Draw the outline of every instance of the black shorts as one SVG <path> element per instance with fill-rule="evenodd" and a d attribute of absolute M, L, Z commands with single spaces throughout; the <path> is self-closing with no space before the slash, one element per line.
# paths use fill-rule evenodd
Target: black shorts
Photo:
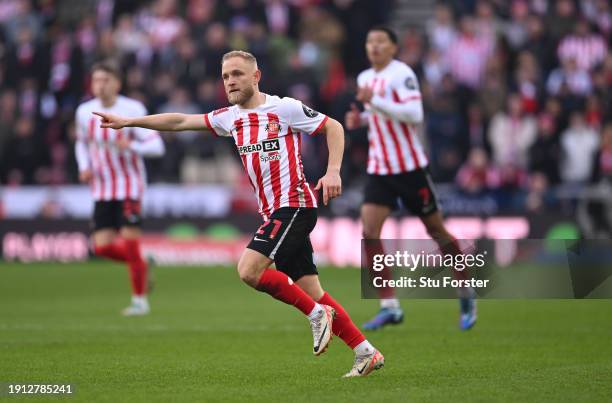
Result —
<path fill-rule="evenodd" d="M 364 203 L 369 203 L 387 206 L 392 209 L 396 209 L 400 206 L 399 202 L 414 215 L 421 216 L 426 216 L 439 210 L 433 187 L 433 183 L 429 171 L 425 169 L 418 169 L 413 171 L 391 175 L 368 175 L 365 190 Z"/>
<path fill-rule="evenodd" d="M 294 281 L 306 275 L 319 274 L 313 260 L 313 250 L 309 235 L 316 225 L 317 219 L 317 208 L 309 208 L 282 207 L 272 213 L 268 221 L 260 226 L 247 248 L 254 250 L 268 257 L 274 261 L 277 269 L 286 274 Z"/>
<path fill-rule="evenodd" d="M 141 203 L 137 200 L 115 200 L 111 201 L 96 201 L 94 207 L 93 221 L 92 225 L 94 231 L 105 229 L 119 229 L 127 226 L 140 227 L 142 222 L 141 211 Z"/>

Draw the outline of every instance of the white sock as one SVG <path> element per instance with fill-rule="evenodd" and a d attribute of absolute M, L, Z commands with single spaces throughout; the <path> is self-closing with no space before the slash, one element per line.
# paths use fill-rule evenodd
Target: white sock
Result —
<path fill-rule="evenodd" d="M 375 349 L 370 343 L 368 340 L 365 340 L 359 344 L 353 349 L 356 355 L 360 356 L 367 355 L 374 353 Z"/>
<path fill-rule="evenodd" d="M 312 320 L 316 318 L 319 314 L 319 313 L 323 311 L 323 307 L 320 304 L 316 303 L 314 308 L 312 310 L 308 315 L 309 320 Z"/>
<path fill-rule="evenodd" d="M 140 306 L 148 306 L 148 301 L 146 295 L 137 296 L 139 295 L 133 295 L 132 298 L 132 304 Z"/>
<path fill-rule="evenodd" d="M 380 300 L 380 304 L 381 308 L 389 308 L 396 309 L 400 308 L 399 300 L 396 298 L 385 298 L 387 299 L 382 299 Z"/>

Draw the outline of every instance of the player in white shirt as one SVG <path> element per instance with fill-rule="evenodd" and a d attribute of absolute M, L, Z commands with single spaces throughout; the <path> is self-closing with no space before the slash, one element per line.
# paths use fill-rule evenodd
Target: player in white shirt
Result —
<path fill-rule="evenodd" d="M 463 254 L 456 240 L 446 229 L 437 203 L 431 178 L 428 169 L 428 159 L 416 134 L 419 125 L 423 120 L 423 109 L 417 77 L 410 67 L 393 58 L 398 49 L 396 34 L 387 27 L 379 26 L 369 30 L 366 42 L 366 52 L 372 67 L 360 73 L 357 79 L 358 89 L 357 100 L 363 103 L 366 111 L 360 112 L 354 104 L 346 115 L 346 125 L 349 130 L 368 125 L 369 150 L 367 171 L 368 175 L 361 213 L 364 239 L 369 240 L 367 253 L 372 255 L 382 253 L 382 244 L 379 240 L 384 222 L 393 210 L 399 207 L 399 201 L 412 213 L 419 216 L 429 235 L 437 242 L 443 254 Z M 365 330 L 375 330 L 389 324 L 397 324 L 403 322 L 403 313 L 392 288 L 385 288 L 380 291 L 381 308 L 375 317 L 364 325 Z M 469 288 L 457 289 L 460 299 L 460 329 L 466 330 L 472 327 L 476 320 L 476 310 L 473 290 Z M 453 270 L 455 277 L 462 278 L 467 274 Z"/>
<path fill-rule="evenodd" d="M 94 65 L 91 71 L 91 89 L 95 98 L 81 104 L 76 111 L 76 139 L 75 150 L 81 182 L 90 184 L 94 201 L 93 230 L 93 247 L 96 255 L 126 263 L 129 268 L 132 290 L 132 302 L 122 313 L 127 316 L 148 314 L 150 309 L 147 297 L 147 281 L 148 267 L 141 254 L 140 248 L 141 202 L 146 184 L 146 174 L 143 156 L 161 156 L 164 152 L 164 145 L 158 133 L 149 129 L 134 128 L 119 130 L 100 127 L 100 119 L 91 112 L 96 111 L 103 111 L 111 113 L 124 113 L 136 116 L 146 115 L 146 108 L 138 101 L 119 95 L 121 81 L 119 69 L 112 62 L 104 62 Z"/>
<path fill-rule="evenodd" d="M 237 268 L 241 279 L 248 285 L 298 309 L 309 318 L 314 341 L 313 354 L 318 355 L 324 353 L 334 333 L 355 351 L 355 362 L 345 377 L 364 376 L 384 365 L 384 357 L 367 340 L 353 323 L 348 314 L 321 286 L 313 257 L 313 251 L 309 236 L 317 221 L 317 202 L 314 191 L 323 190 L 323 203 L 340 195 L 341 191 L 340 169 L 344 146 L 344 132 L 341 124 L 291 98 L 282 98 L 261 93 L 258 86 L 262 74 L 253 55 L 242 51 L 232 51 L 223 56 L 222 63 L 222 76 L 228 100 L 232 106 L 201 115 L 190 115 L 173 113 L 127 118 L 107 113 L 96 113 L 104 119 L 101 127 L 119 129 L 130 127 L 142 127 L 166 131 L 207 130 L 218 136 L 230 136 L 234 139 L 244 167 L 258 199 L 260 213 L 264 221 L 243 253 Z M 329 153 L 327 172 L 312 190 L 305 177 L 301 159 L 301 133 L 308 135 L 326 134 Z M 268 268 L 273 262 L 277 270 Z"/>

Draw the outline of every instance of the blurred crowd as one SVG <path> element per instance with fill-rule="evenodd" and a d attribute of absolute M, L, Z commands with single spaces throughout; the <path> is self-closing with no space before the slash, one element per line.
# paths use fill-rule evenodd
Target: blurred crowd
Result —
<path fill-rule="evenodd" d="M 411 32 L 404 37 L 403 59 L 420 71 L 428 113 L 426 135 L 429 141 L 432 166 L 438 180 L 455 182 L 464 197 L 492 196 L 501 207 L 536 211 L 553 206 L 557 201 L 553 189 L 564 189 L 566 195 L 579 195 L 587 184 L 607 181 L 612 184 L 612 131 L 611 118 L 612 55 L 609 50 L 612 30 L 612 9 L 608 0 L 526 0 L 498 1 L 466 0 L 442 2 L 437 5 L 433 19 L 427 23 L 425 33 Z"/>
<path fill-rule="evenodd" d="M 226 105 L 220 74 L 220 57 L 229 49 L 245 49 L 256 55 L 263 73 L 261 88 L 269 93 L 293 97 L 341 121 L 355 94 L 355 76 L 368 66 L 363 47 L 368 27 L 389 21 L 395 8 L 410 3 L 388 0 L 130 0 L 0 0 L 0 179 L 6 185 L 75 183 L 77 175 L 73 152 L 75 107 L 88 98 L 88 68 L 97 60 L 112 58 L 120 61 L 124 71 L 123 94 L 143 101 L 150 113 L 168 112 L 203 113 Z M 422 134 L 429 151 L 432 173 L 437 181 L 454 183 L 459 195 L 466 198 L 492 197 L 501 207 L 537 210 L 556 202 L 552 190 L 562 186 L 579 193 L 583 185 L 612 179 L 612 137 L 611 112 L 612 56 L 609 51 L 612 28 L 612 9 L 608 0 L 462 0 L 437 2 L 432 17 L 422 29 L 414 27 L 401 34 L 399 58 L 418 72 L 427 115 Z M 230 142 L 195 133 L 164 134 L 168 152 L 163 159 L 148 161 L 150 182 L 226 183 L 240 186 L 239 164 Z M 364 130 L 348 132 L 344 171 L 346 187 L 359 186 L 365 173 L 368 143 Z M 305 174 L 312 179 L 321 174 L 326 162 L 323 139 L 307 138 L 304 143 Z"/>

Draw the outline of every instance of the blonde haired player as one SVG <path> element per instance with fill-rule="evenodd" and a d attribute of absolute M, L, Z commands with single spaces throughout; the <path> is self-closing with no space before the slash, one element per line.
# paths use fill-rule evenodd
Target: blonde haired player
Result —
<path fill-rule="evenodd" d="M 261 76 L 255 58 L 249 52 L 233 51 L 224 55 L 222 62 L 222 76 L 227 97 L 232 106 L 201 115 L 190 115 L 173 113 L 127 118 L 107 113 L 95 113 L 103 118 L 102 127 L 120 129 L 127 127 L 140 127 L 168 131 L 193 130 L 207 130 L 218 136 L 230 136 L 234 139 L 244 167 L 258 199 L 260 212 L 264 222 L 255 233 L 240 259 L 237 267 L 241 280 L 250 286 L 298 309 L 308 317 L 313 335 L 313 353 L 320 356 L 327 348 L 333 332 L 355 351 L 355 362 L 346 377 L 364 376 L 384 365 L 384 356 L 371 345 L 353 323 L 348 314 L 321 286 L 313 257 L 313 251 L 309 236 L 317 221 L 317 201 L 314 191 L 322 190 L 324 204 L 341 194 L 340 169 L 344 146 L 344 132 L 340 123 L 303 105 L 300 101 L 261 93 L 258 86 Z M 301 158 L 301 133 L 308 135 L 326 134 L 329 153 L 327 171 L 313 190 L 305 179 Z M 277 270 L 268 268 L 274 261 Z"/>

